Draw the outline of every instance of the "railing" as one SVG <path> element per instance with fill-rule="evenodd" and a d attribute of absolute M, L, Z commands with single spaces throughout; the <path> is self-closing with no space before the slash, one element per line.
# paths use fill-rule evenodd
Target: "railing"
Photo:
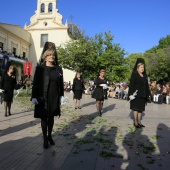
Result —
<path fill-rule="evenodd" d="M 21 63 L 23 63 L 27 61 L 27 60 L 20 59 L 13 56 L 9 56 L 9 60 L 14 61 Z M 0 59 L 3 59 L 3 54 L 0 54 Z"/>

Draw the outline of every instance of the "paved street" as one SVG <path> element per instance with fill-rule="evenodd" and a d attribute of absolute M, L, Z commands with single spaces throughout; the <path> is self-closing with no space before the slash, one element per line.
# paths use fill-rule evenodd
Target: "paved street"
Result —
<path fill-rule="evenodd" d="M 126 169 L 133 170 L 169 170 L 170 164 L 170 105 L 149 103 L 148 104 L 142 118 L 142 122 L 146 127 L 135 130 L 132 119 L 133 119 L 132 113 L 128 106 L 126 106 L 127 102 L 128 101 L 110 98 L 104 102 L 103 117 L 98 117 L 95 106 L 95 100 L 90 97 L 92 96 L 83 95 L 82 104 L 82 109 L 78 110 L 74 110 L 73 97 L 68 92 L 64 95 L 69 97 L 69 101 L 66 105 L 62 106 L 62 115 L 59 120 L 56 116 L 54 125 L 53 138 L 55 141 L 55 146 L 50 146 L 47 150 L 43 149 L 43 139 L 40 124 L 40 119 L 33 119 L 33 111 L 28 111 L 24 108 L 22 108 L 14 101 L 12 108 L 12 116 L 8 117 L 4 117 L 4 110 L 3 105 L 0 105 L 0 170 L 83 170 L 122 170 Z"/>

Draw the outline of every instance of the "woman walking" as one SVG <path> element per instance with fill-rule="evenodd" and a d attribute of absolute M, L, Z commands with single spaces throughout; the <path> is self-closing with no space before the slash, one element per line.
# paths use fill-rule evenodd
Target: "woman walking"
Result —
<path fill-rule="evenodd" d="M 47 149 L 49 145 L 48 146 L 48 142 L 52 145 L 56 145 L 53 139 L 52 138 L 52 131 L 54 123 L 54 116 L 60 116 L 60 100 L 63 95 L 64 97 L 63 78 L 63 73 L 62 69 L 58 64 L 57 52 L 56 51 L 55 44 L 51 42 L 47 42 L 44 47 L 43 54 L 41 60 L 40 65 L 36 67 L 33 83 L 32 92 L 32 103 L 35 104 L 34 115 L 35 118 L 40 118 L 41 120 L 41 126 L 44 139 L 44 148 Z"/>
<path fill-rule="evenodd" d="M 104 89 L 107 88 L 107 81 L 105 77 L 104 78 L 105 72 L 105 70 L 103 69 L 101 69 L 98 76 L 97 77 L 95 81 L 95 86 L 94 93 L 93 91 L 92 97 L 96 99 L 96 106 L 98 114 L 101 118 L 102 115 L 102 112 L 101 111 L 103 107 L 104 99 Z"/>
<path fill-rule="evenodd" d="M 14 66 L 10 65 L 12 66 L 9 66 L 8 70 L 4 72 L 1 79 L 0 89 L 1 93 L 2 91 L 4 95 L 4 101 L 5 115 L 6 117 L 11 115 L 11 105 L 13 101 L 13 96 L 15 87 L 17 83 L 16 80 L 15 70 Z"/>
<path fill-rule="evenodd" d="M 130 109 L 133 110 L 134 120 L 134 126 L 137 128 L 145 127 L 145 126 L 141 124 L 141 116 L 143 111 L 145 111 L 145 106 L 147 102 L 148 97 L 151 95 L 148 82 L 148 78 L 146 74 L 145 63 L 144 59 L 140 58 L 138 58 L 135 65 L 134 69 L 131 76 L 130 82 L 128 95 L 130 100 Z M 136 91 L 136 96 L 135 94 Z"/>
<path fill-rule="evenodd" d="M 80 72 L 77 72 L 74 79 L 73 80 L 73 84 L 72 88 L 74 95 L 73 100 L 74 98 L 75 108 L 76 109 L 81 109 L 80 103 L 82 98 L 82 94 L 85 88 L 84 87 L 84 82 L 83 80 Z"/>

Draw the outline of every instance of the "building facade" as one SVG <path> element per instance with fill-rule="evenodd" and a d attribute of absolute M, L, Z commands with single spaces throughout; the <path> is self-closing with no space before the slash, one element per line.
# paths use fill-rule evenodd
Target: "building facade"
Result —
<path fill-rule="evenodd" d="M 64 25 L 62 22 L 62 15 L 59 13 L 57 7 L 56 9 L 57 4 L 57 0 L 37 0 L 37 10 L 36 10 L 34 15 L 30 18 L 30 23 L 29 25 L 25 25 L 24 29 L 19 26 L 15 25 L 0 23 L 0 47 L 3 51 L 7 51 L 9 55 L 16 55 L 23 59 L 33 62 L 33 74 L 35 69 L 35 68 L 40 58 L 45 42 L 50 41 L 50 42 L 54 42 L 56 46 L 63 45 L 68 42 L 70 38 L 68 34 L 68 27 L 67 20 Z M 67 69 L 63 69 L 64 75 L 64 80 L 65 82 L 72 81 L 75 75 L 75 72 Z"/>

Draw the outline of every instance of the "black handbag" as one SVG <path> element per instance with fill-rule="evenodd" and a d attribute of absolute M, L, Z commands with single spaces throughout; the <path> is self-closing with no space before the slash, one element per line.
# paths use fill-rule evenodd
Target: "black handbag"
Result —
<path fill-rule="evenodd" d="M 39 105 L 45 105 L 45 99 L 43 98 L 37 98 L 38 104 Z"/>

